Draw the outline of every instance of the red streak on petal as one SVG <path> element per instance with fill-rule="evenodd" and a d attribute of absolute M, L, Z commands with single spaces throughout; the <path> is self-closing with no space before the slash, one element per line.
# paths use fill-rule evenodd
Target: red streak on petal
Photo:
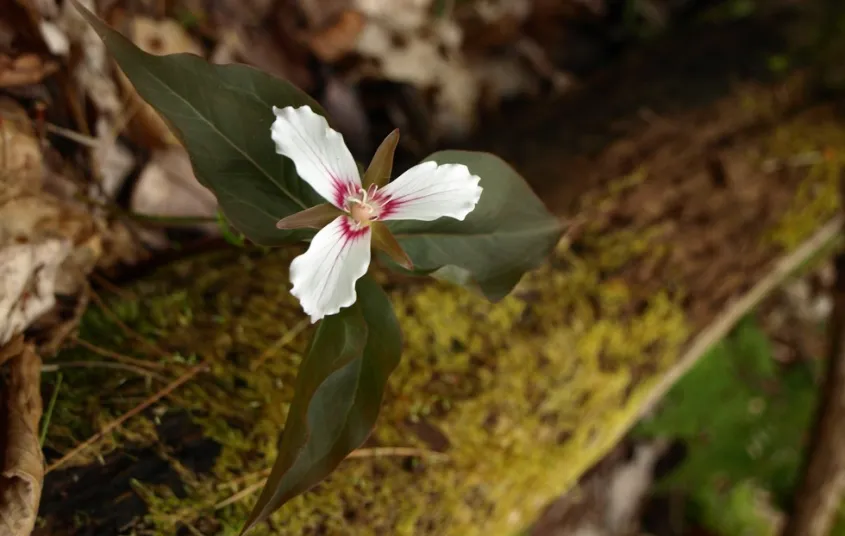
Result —
<path fill-rule="evenodd" d="M 345 209 L 347 197 L 356 193 L 355 190 L 356 186 L 352 181 L 344 180 L 333 176 L 331 177 L 333 188 L 334 203 L 337 207 Z"/>
<path fill-rule="evenodd" d="M 407 200 L 402 199 L 398 199 L 389 197 L 384 197 L 386 198 L 378 199 L 380 206 L 379 218 L 382 219 L 388 217 L 397 211 Z"/>
<path fill-rule="evenodd" d="M 364 235 L 369 232 L 369 228 L 365 226 L 360 227 L 354 226 L 354 221 L 349 218 L 343 218 L 341 221 L 341 229 L 346 242 L 354 241 L 360 238 Z"/>

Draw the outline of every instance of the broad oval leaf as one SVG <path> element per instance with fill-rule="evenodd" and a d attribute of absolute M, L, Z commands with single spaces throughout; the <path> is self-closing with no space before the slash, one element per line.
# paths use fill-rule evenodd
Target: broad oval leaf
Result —
<path fill-rule="evenodd" d="M 537 267 L 548 255 L 562 235 L 562 226 L 514 169 L 501 159 L 489 153 L 461 151 L 443 151 L 426 158 L 440 164 L 457 163 L 466 165 L 472 173 L 480 177 L 483 190 L 479 203 L 463 222 L 444 217 L 433 222 L 411 221 L 388 222 L 389 227 L 419 272 L 430 273 L 463 285 L 478 286 L 488 299 L 499 300 L 509 293 L 525 272 Z"/>
<path fill-rule="evenodd" d="M 305 182 L 299 179 L 291 162 L 277 153 L 269 131 L 275 117 L 271 107 L 308 105 L 318 113 L 325 115 L 318 103 L 290 83 L 248 66 L 238 64 L 216 65 L 190 53 L 159 56 L 146 53 L 75 1 L 75 6 L 101 37 L 110 53 L 143 99 L 155 108 L 173 130 L 189 153 L 194 173 L 199 181 L 216 195 L 220 207 L 232 225 L 254 242 L 263 245 L 278 245 L 295 239 L 313 235 L 313 231 L 279 231 L 275 226 L 280 219 L 324 201 Z"/>
<path fill-rule="evenodd" d="M 294 396 L 280 444 L 279 454 L 263 491 L 244 528 L 244 533 L 268 517 L 289 500 L 311 488 L 334 470 L 348 454 L 363 444 L 375 425 L 388 378 L 399 362 L 402 342 L 400 329 L 387 295 L 370 276 L 364 276 L 357 283 L 358 299 L 354 305 L 322 320 L 318 326 L 305 359 L 299 369 Z"/>

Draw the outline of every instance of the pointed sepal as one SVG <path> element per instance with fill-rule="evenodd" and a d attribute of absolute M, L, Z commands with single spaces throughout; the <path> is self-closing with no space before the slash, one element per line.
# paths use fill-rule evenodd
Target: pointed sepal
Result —
<path fill-rule="evenodd" d="M 393 262 L 408 270 L 413 270 L 413 263 L 386 225 L 380 222 L 374 222 L 371 224 L 372 236 L 372 245 L 377 249 L 387 254 Z"/>
<path fill-rule="evenodd" d="M 372 184 L 380 188 L 388 183 L 392 170 L 395 151 L 397 147 L 399 139 L 399 130 L 395 128 L 383 141 L 377 150 L 372 160 L 363 177 L 363 186 L 367 190 Z"/>
<path fill-rule="evenodd" d="M 310 228 L 321 229 L 337 217 L 344 213 L 329 203 L 324 203 L 290 215 L 277 222 L 276 227 L 281 230 L 288 230 Z"/>

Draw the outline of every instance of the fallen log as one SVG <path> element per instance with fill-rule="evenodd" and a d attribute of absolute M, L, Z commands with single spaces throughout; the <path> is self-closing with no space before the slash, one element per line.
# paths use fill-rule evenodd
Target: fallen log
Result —
<path fill-rule="evenodd" d="M 405 335 L 403 362 L 391 380 L 380 422 L 368 444 L 314 491 L 294 500 L 255 534 L 383 534 L 444 535 L 513 534 L 529 524 L 549 501 L 570 489 L 622 436 L 679 375 L 746 310 L 792 268 L 824 248 L 838 232 L 836 187 L 845 156 L 845 123 L 837 116 L 835 103 L 823 103 L 807 90 L 802 72 L 774 80 L 767 68 L 769 56 L 782 50 L 784 27 L 777 18 L 685 31 L 627 60 L 569 101 L 518 109 L 485 130 L 495 133 L 475 142 L 513 162 L 555 210 L 571 223 L 571 230 L 547 264 L 525 277 L 514 294 L 495 306 L 461 288 L 423 280 L 398 280 L 383 274 Z M 219 252 L 174 263 L 112 297 L 101 296 L 84 318 L 77 345 L 50 362 L 65 375 L 47 437 L 48 472 L 36 534 L 231 534 L 238 530 L 273 459 L 295 372 L 311 330 L 288 291 L 286 268 L 294 252 L 246 251 Z M 160 393 L 200 360 L 210 369 L 169 393 Z M 72 365 L 118 358 L 136 370 Z M 108 424 L 144 404 L 152 406 L 118 427 Z M 62 458 L 84 440 L 112 427 L 88 448 Z M 50 396 L 53 377 L 47 376 L 44 396 Z"/>

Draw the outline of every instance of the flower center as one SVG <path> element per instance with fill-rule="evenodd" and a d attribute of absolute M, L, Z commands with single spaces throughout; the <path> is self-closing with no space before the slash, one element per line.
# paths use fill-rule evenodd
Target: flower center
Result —
<path fill-rule="evenodd" d="M 347 209 L 350 216 L 359 226 L 367 226 L 373 221 L 378 219 L 381 210 L 378 204 L 374 201 L 373 196 L 375 189 L 370 192 L 361 188 L 357 194 L 347 197 Z"/>

